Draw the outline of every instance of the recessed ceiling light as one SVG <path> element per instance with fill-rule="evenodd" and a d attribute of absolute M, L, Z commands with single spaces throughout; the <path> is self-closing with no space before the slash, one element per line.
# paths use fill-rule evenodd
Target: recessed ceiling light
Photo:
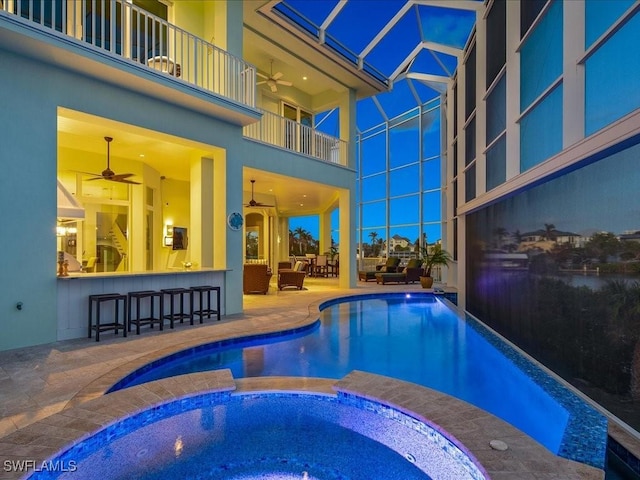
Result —
<path fill-rule="evenodd" d="M 308 196 L 305 194 L 303 194 L 303 198 L 306 198 Z"/>
<path fill-rule="evenodd" d="M 140 158 L 144 158 L 146 156 L 144 154 L 140 154 L 139 156 Z"/>
<path fill-rule="evenodd" d="M 308 77 L 307 76 L 303 76 L 302 78 L 303 80 L 307 80 Z"/>
<path fill-rule="evenodd" d="M 301 208 L 303 206 L 305 205 L 302 203 L 300 203 Z"/>
<path fill-rule="evenodd" d="M 271 188 L 270 187 L 269 192 L 273 192 L 273 189 Z"/>

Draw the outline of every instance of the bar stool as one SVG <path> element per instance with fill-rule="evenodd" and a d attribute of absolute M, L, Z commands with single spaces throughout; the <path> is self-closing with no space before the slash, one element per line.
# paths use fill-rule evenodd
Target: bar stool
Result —
<path fill-rule="evenodd" d="M 210 318 L 212 314 L 216 314 L 218 322 L 220 319 L 220 286 L 211 286 L 206 285 L 202 286 L 194 286 L 190 287 L 191 293 L 192 316 L 198 315 L 200 318 L 200 323 L 203 323 L 203 319 L 205 315 Z M 212 309 L 211 298 L 211 292 L 216 291 L 216 309 Z M 194 295 L 198 294 L 198 309 L 195 308 Z M 206 304 L 202 304 L 205 298 L 206 298 Z M 205 292 L 206 293 L 206 297 L 204 297 Z"/>
<path fill-rule="evenodd" d="M 150 325 L 150 328 L 153 329 L 154 324 L 158 323 L 162 332 L 164 322 L 162 318 L 161 299 L 161 291 L 145 290 L 141 291 L 128 292 L 128 306 L 127 331 L 130 332 L 132 323 L 136 324 L 136 334 L 140 335 L 140 325 Z M 145 299 L 149 299 L 149 316 L 145 317 L 141 317 L 141 300 Z M 158 299 L 158 313 L 156 317 L 155 313 L 155 300 Z M 133 299 L 136 305 L 135 318 L 133 315 Z"/>
<path fill-rule="evenodd" d="M 184 288 L 171 288 L 167 289 L 161 289 L 161 306 L 162 318 L 170 320 L 170 328 L 174 329 L 174 321 L 179 320 L 182 324 L 185 318 L 190 319 L 190 324 L 193 325 L 193 316 L 190 311 L 187 313 L 184 307 L 184 299 L 186 294 L 191 301 L 191 293 L 190 289 Z M 165 313 L 165 308 L 164 304 L 165 300 L 165 296 L 169 296 L 169 314 Z M 180 309 L 176 312 L 175 308 L 175 301 L 178 297 Z"/>
<path fill-rule="evenodd" d="M 121 327 L 125 338 L 127 336 L 126 317 L 126 310 L 127 296 L 119 293 L 110 293 L 108 294 L 95 294 L 89 296 L 88 336 L 88 338 L 92 338 L 92 331 L 96 331 L 96 342 L 99 341 L 100 332 L 110 330 L 114 330 L 116 335 Z M 101 323 L 101 303 L 114 301 L 114 321 L 109 323 Z M 122 323 L 120 323 L 119 311 L 120 302 L 122 302 Z M 93 309 L 94 303 L 96 307 L 95 326 L 93 320 Z"/>

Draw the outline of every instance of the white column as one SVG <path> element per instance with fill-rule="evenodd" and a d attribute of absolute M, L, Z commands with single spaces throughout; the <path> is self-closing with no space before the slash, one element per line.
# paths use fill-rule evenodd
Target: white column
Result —
<path fill-rule="evenodd" d="M 146 185 L 129 186 L 130 196 L 130 207 L 131 217 L 128 223 L 129 227 L 128 237 L 127 260 L 127 264 L 129 271 L 146 271 L 146 210 L 145 193 Z"/>
<path fill-rule="evenodd" d="M 329 251 L 331 244 L 331 212 L 325 212 L 319 215 L 319 253 L 322 254 Z"/>
<path fill-rule="evenodd" d="M 484 10 L 476 13 L 476 70 L 475 74 L 476 96 L 476 115 L 475 119 L 476 131 L 476 196 L 480 195 L 486 191 L 486 157 L 484 153 L 486 145 L 486 103 L 483 99 L 487 88 L 486 81 L 486 63 L 487 59 L 486 44 L 486 21 L 483 17 Z"/>
<path fill-rule="evenodd" d="M 344 96 L 340 103 L 339 114 L 340 138 L 348 142 L 347 163 L 347 167 L 355 169 L 356 167 L 356 101 L 355 90 L 349 89 Z"/>
<path fill-rule="evenodd" d="M 516 50 L 520 42 L 520 1 L 506 1 L 506 8 L 506 131 L 506 177 L 507 181 L 520 173 L 520 125 L 516 121 L 520 114 L 520 53 Z"/>
<path fill-rule="evenodd" d="M 357 267 L 356 254 L 355 222 L 356 214 L 355 189 L 353 188 L 348 190 L 344 189 L 339 190 L 339 210 L 340 208 L 339 221 L 340 230 L 339 249 L 340 269 L 339 284 L 340 288 L 356 288 L 356 282 Z"/>
<path fill-rule="evenodd" d="M 190 228 L 188 234 L 190 260 L 199 264 L 203 268 L 210 268 L 214 267 L 213 256 L 214 204 L 214 175 L 213 160 L 208 158 L 199 158 L 191 160 L 190 181 Z"/>
<path fill-rule="evenodd" d="M 585 112 L 585 73 L 584 64 L 577 64 L 577 59 L 583 55 L 585 42 L 585 2 L 563 2 L 563 116 L 563 150 L 584 138 Z"/>

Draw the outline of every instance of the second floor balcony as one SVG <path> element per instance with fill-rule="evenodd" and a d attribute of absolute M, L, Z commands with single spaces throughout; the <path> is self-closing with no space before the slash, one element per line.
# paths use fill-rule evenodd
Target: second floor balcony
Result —
<path fill-rule="evenodd" d="M 244 136 L 248 138 L 318 159 L 327 162 L 347 166 L 348 142 L 316 130 L 309 126 L 270 112 L 263 111 L 262 119 L 257 123 L 245 126 L 243 132 Z"/>
<path fill-rule="evenodd" d="M 193 34 L 124 0 L 0 0 L 0 15 L 15 26 L 46 32 L 51 42 L 55 42 L 55 37 L 61 36 L 66 42 L 70 39 L 87 51 L 97 49 L 144 69 L 153 69 L 175 80 L 227 99 L 245 107 L 256 108 L 256 70 L 254 66 Z"/>

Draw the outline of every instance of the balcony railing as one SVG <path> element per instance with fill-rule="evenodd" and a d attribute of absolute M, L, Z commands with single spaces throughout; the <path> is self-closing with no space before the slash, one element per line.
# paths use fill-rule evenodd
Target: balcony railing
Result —
<path fill-rule="evenodd" d="M 310 127 L 267 111 L 263 111 L 262 119 L 258 122 L 244 127 L 244 136 L 255 140 L 316 158 L 331 163 L 347 165 L 347 157 L 348 143 L 343 140 L 327 135 Z"/>
<path fill-rule="evenodd" d="M 208 42 L 124 0 L 87 0 L 83 1 L 53 0 L 0 0 L 0 9 L 39 26 L 74 38 L 83 43 L 159 71 L 185 82 L 251 107 L 255 107 L 256 79 L 254 66 Z"/>

